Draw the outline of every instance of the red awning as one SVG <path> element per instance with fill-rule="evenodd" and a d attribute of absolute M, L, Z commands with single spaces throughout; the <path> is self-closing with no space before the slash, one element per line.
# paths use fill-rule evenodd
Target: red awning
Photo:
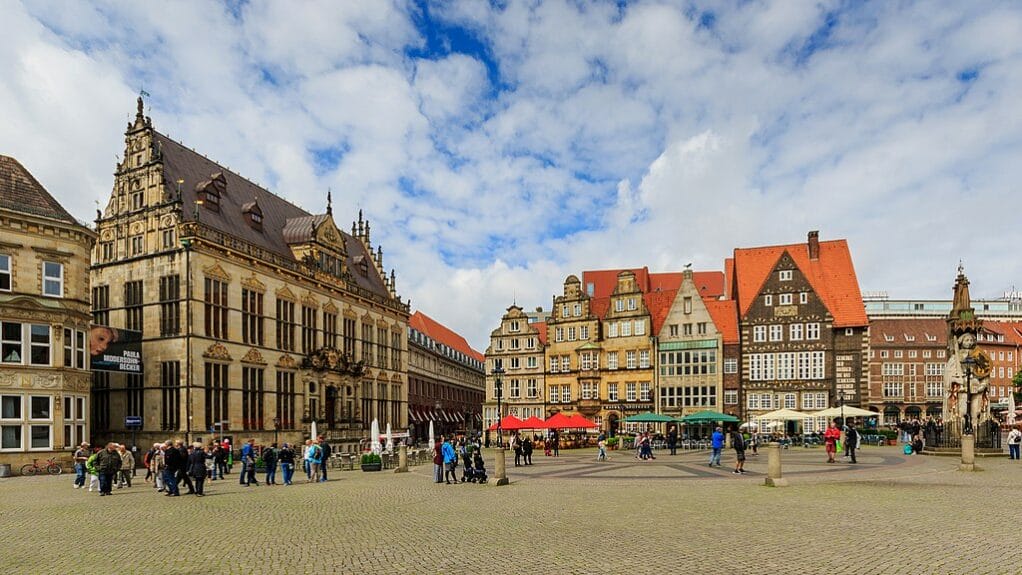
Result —
<path fill-rule="evenodd" d="M 522 429 L 546 429 L 546 423 L 542 420 L 535 416 L 531 416 L 522 422 Z"/>
<path fill-rule="evenodd" d="M 573 427 L 581 428 L 586 429 L 591 429 L 599 427 L 595 423 L 587 419 L 579 413 L 576 413 L 569 417 L 569 420 L 573 423 Z"/>
<path fill-rule="evenodd" d="M 513 415 L 508 415 L 503 418 L 500 423 L 501 430 L 515 430 L 522 429 L 522 421 Z M 498 428 L 496 422 L 489 427 L 489 431 L 494 431 Z"/>
<path fill-rule="evenodd" d="M 558 412 L 550 417 L 544 422 L 547 429 L 561 429 L 577 427 L 577 425 L 572 422 L 571 418 L 562 412 Z"/>

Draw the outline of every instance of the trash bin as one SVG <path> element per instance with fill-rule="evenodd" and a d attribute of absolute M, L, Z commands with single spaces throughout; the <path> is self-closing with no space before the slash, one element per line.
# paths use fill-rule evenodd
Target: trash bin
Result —
<path fill-rule="evenodd" d="M 11 473 L 11 468 L 10 464 L 0 463 L 0 478 L 10 477 L 12 472 Z"/>

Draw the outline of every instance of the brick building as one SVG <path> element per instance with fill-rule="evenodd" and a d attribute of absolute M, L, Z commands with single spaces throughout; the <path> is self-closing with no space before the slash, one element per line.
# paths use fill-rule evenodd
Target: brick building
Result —
<path fill-rule="evenodd" d="M 902 420 L 923 419 L 928 416 L 941 417 L 942 411 L 944 370 L 947 361 L 948 329 L 946 320 L 931 318 L 916 318 L 912 319 L 878 319 L 870 322 L 869 403 L 868 408 L 880 413 L 880 424 L 892 425 Z"/>

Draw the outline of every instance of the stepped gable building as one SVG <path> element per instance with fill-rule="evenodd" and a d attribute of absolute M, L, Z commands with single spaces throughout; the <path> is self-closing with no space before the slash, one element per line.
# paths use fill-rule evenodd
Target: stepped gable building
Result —
<path fill-rule="evenodd" d="M 137 114 L 125 132 L 124 160 L 118 163 L 110 201 L 96 221 L 99 238 L 92 264 L 93 314 L 97 323 L 141 331 L 144 374 L 133 376 L 97 372 L 92 378 L 94 431 L 102 439 L 126 440 L 125 416 L 141 416 L 140 444 L 177 436 L 189 440 L 225 435 L 238 441 L 252 437 L 259 443 L 302 440 L 315 422 L 319 433 L 342 447 L 355 448 L 374 418 L 397 429 L 407 428 L 406 333 L 410 307 L 396 293 L 394 272 L 384 272 L 382 248 L 371 245 L 370 224 L 360 213 L 349 234 L 335 226 L 329 192 L 324 213 L 311 214 L 155 130 L 139 98 Z"/>
<path fill-rule="evenodd" d="M 470 346 L 463 337 L 420 311 L 416 311 L 409 319 L 408 346 L 409 352 L 408 375 L 409 386 L 408 399 L 408 415 L 414 439 L 427 439 L 429 423 L 433 422 L 435 436 L 457 432 L 471 434 L 481 429 L 485 379 L 485 357 Z"/>
<path fill-rule="evenodd" d="M 704 300 L 703 302 L 720 336 L 721 342 L 721 390 L 723 405 L 721 412 L 739 417 L 741 410 L 741 380 L 739 368 L 741 361 L 741 343 L 739 335 L 737 308 L 735 300 Z"/>
<path fill-rule="evenodd" d="M 511 305 L 502 317 L 500 326 L 491 332 L 489 345 L 486 352 L 490 372 L 486 375 L 486 395 L 484 411 L 484 428 L 488 428 L 504 415 L 513 415 L 523 420 L 533 416 L 544 420 L 546 416 L 545 389 L 545 349 L 547 341 L 547 324 L 543 321 L 530 321 L 529 314 L 517 305 Z M 503 370 L 501 406 L 502 414 L 498 414 L 495 385 L 497 375 L 492 372 L 498 366 Z"/>
<path fill-rule="evenodd" d="M 867 408 L 880 413 L 880 424 L 893 425 L 902 420 L 923 419 L 928 416 L 939 418 L 942 412 L 944 368 L 947 362 L 947 320 L 935 318 L 875 319 L 870 322 L 869 403 Z"/>
<path fill-rule="evenodd" d="M 8 463 L 15 469 L 36 459 L 58 456 L 66 462 L 64 455 L 91 435 L 88 407 L 90 401 L 88 352 L 89 313 L 88 272 L 89 258 L 96 236 L 92 231 L 76 221 L 18 161 L 0 154 L 0 284 L 0 463 Z"/>
<path fill-rule="evenodd" d="M 775 409 L 786 408 L 808 412 L 838 404 L 842 397 L 846 404 L 863 406 L 868 398 L 867 374 L 868 324 L 849 248 L 845 240 L 819 241 L 818 232 L 811 231 L 805 244 L 734 249 L 732 262 L 725 262 L 726 283 L 738 307 L 742 352 L 742 379 L 745 392 L 745 416 L 752 417 Z M 807 421 L 806 431 L 814 431 L 823 421 Z"/>
<path fill-rule="evenodd" d="M 562 411 L 580 411 L 589 418 L 600 411 L 598 395 L 594 397 L 594 388 L 598 390 L 601 382 L 599 361 L 601 348 L 599 344 L 600 314 L 593 308 L 596 303 L 607 304 L 607 300 L 596 301 L 581 290 L 581 283 L 577 276 L 571 275 L 565 280 L 562 295 L 554 297 L 551 314 L 546 323 L 547 333 L 546 357 L 548 365 L 545 377 L 546 393 L 546 416 Z M 576 400 L 580 398 L 582 390 L 585 390 L 585 402 L 577 405 Z"/>
<path fill-rule="evenodd" d="M 582 281 L 586 292 L 590 297 L 601 298 L 609 297 L 617 287 L 617 277 L 623 271 L 629 271 L 634 274 L 636 284 L 642 293 L 650 293 L 677 290 L 680 286 L 684 276 L 684 272 L 671 272 L 651 273 L 646 267 L 627 270 L 619 269 L 584 271 Z M 701 297 L 705 299 L 719 299 L 725 296 L 725 277 L 720 271 L 692 271 L 692 280 Z"/>

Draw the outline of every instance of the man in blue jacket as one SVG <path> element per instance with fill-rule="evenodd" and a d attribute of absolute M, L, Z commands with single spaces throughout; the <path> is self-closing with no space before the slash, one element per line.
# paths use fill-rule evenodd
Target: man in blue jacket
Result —
<path fill-rule="evenodd" d="M 724 435 L 721 427 L 718 426 L 713 433 L 711 439 L 711 445 L 712 451 L 709 464 L 710 468 L 715 465 L 719 467 L 721 466 L 720 459 L 722 449 L 724 445 Z"/>
<path fill-rule="evenodd" d="M 445 440 L 442 446 L 442 452 L 444 463 L 444 477 L 447 484 L 451 484 L 451 479 L 453 479 L 456 484 L 457 480 L 455 472 L 454 464 L 457 460 L 457 456 L 455 451 L 449 440 Z"/>

